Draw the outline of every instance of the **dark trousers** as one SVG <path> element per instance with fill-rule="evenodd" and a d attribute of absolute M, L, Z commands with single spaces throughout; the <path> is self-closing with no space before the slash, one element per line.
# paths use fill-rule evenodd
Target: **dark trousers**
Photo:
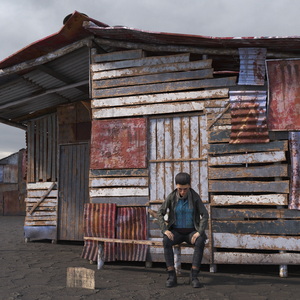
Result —
<path fill-rule="evenodd" d="M 174 265 L 174 257 L 173 246 L 176 245 L 180 244 L 183 242 L 187 242 L 185 243 L 191 244 L 191 240 L 192 236 L 197 232 L 195 231 L 191 232 L 193 233 L 185 234 L 181 234 L 174 230 L 170 230 L 174 235 L 174 241 L 170 240 L 165 234 L 163 237 L 164 255 L 167 267 L 173 267 Z M 194 253 L 193 255 L 192 266 L 196 267 L 200 269 L 204 249 L 205 245 L 206 236 L 204 233 L 204 236 L 199 236 L 196 240 L 195 244 L 193 244 L 194 246 Z"/>

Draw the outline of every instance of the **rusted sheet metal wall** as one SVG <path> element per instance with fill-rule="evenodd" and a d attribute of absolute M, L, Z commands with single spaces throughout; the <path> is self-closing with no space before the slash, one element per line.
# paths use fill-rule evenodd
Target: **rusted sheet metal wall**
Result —
<path fill-rule="evenodd" d="M 91 132 L 90 107 L 90 103 L 85 103 L 85 105 L 80 102 L 70 104 L 58 107 L 57 111 L 58 125 L 58 143 L 60 144 L 81 142 L 85 142 L 90 140 Z"/>
<path fill-rule="evenodd" d="M 24 175 L 24 169 L 22 163 L 26 154 L 24 148 L 18 152 L 11 155 L 1 160 L 0 161 L 0 215 L 25 215 L 25 205 L 26 185 Z"/>
<path fill-rule="evenodd" d="M 199 192 L 201 197 L 204 202 L 208 201 L 207 164 L 207 154 L 206 147 L 207 143 L 206 122 L 206 115 L 195 115 L 197 116 L 175 117 L 152 119 L 150 121 L 150 201 L 165 199 L 170 192 L 175 189 L 174 176 L 180 172 L 187 172 L 192 174 L 192 180 L 191 184 L 193 188 Z"/>
<path fill-rule="evenodd" d="M 264 48 L 239 48 L 240 64 L 240 69 L 238 85 L 259 85 L 263 86 L 265 83 L 265 62 L 267 50 Z"/>
<path fill-rule="evenodd" d="M 249 90 L 251 91 L 231 91 L 230 95 L 231 115 L 232 123 L 230 139 L 230 143 L 238 144 L 239 143 L 250 143 L 248 144 L 257 143 L 264 143 L 269 142 L 269 135 L 267 126 L 266 115 L 266 91 Z"/>
<path fill-rule="evenodd" d="M 29 121 L 28 124 L 27 135 L 28 151 L 27 178 L 27 182 L 38 182 L 42 181 L 44 182 L 57 180 L 57 121 L 56 114 L 51 114 L 36 120 Z"/>
<path fill-rule="evenodd" d="M 148 235 L 147 216 L 146 207 L 121 207 L 117 209 L 117 222 L 116 231 L 117 229 L 116 237 L 120 239 L 128 239 L 143 240 L 147 239 Z M 117 251 L 117 260 L 138 261 L 145 261 L 148 248 L 148 245 L 140 245 L 126 244 L 116 243 Z"/>
<path fill-rule="evenodd" d="M 96 237 L 115 238 L 116 236 L 115 232 L 117 208 L 115 204 L 98 204 L 86 203 L 84 209 L 84 236 L 91 237 Z M 98 242 L 85 240 L 84 247 L 81 257 L 93 261 L 97 261 Z M 104 252 L 104 261 L 114 261 L 116 256 L 115 246 L 114 243 L 105 243 Z"/>
<path fill-rule="evenodd" d="M 91 158 L 91 169 L 113 169 L 136 168 L 146 168 L 147 146 L 147 119 L 143 118 L 128 118 L 126 119 L 102 120 L 94 120 L 92 123 L 92 135 Z"/>
<path fill-rule="evenodd" d="M 286 60 L 267 60 L 267 67 L 269 90 L 268 128 L 271 130 L 279 130 L 286 131 L 300 130 L 300 71 L 299 73 L 300 65 L 300 59 L 288 59 Z"/>
<path fill-rule="evenodd" d="M 300 132 L 290 132 L 289 135 L 290 152 L 291 162 L 291 182 L 290 191 L 289 208 L 291 209 L 295 209 L 300 210 Z"/>

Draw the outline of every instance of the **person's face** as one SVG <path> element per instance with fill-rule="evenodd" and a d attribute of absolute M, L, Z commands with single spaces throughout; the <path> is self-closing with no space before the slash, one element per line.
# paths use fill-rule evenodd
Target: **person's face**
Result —
<path fill-rule="evenodd" d="M 189 184 L 184 185 L 178 184 L 176 184 L 176 187 L 178 192 L 180 196 L 181 197 L 187 196 L 185 195 L 188 193 L 190 186 Z"/>

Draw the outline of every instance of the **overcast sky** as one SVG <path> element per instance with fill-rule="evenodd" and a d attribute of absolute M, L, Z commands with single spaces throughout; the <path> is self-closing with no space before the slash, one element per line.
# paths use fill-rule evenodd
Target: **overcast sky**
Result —
<path fill-rule="evenodd" d="M 29 44 L 56 32 L 61 29 L 64 17 L 76 10 L 111 26 L 120 25 L 145 30 L 163 32 L 181 33 L 211 36 L 227 37 L 254 36 L 300 36 L 300 23 L 299 12 L 300 0 L 0 0 L 0 39 L 1 43 L 0 52 L 0 61 Z M 0 159 L 9 155 L 25 147 L 25 136 L 22 130 L 0 124 Z"/>

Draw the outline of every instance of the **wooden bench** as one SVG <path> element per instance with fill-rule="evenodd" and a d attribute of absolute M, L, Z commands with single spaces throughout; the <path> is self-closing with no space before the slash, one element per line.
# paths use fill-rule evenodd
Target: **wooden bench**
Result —
<path fill-rule="evenodd" d="M 84 240 L 98 241 L 98 256 L 97 267 L 99 271 L 103 266 L 104 264 L 104 242 L 122 243 L 129 244 L 139 244 L 153 246 L 163 246 L 163 242 L 161 241 L 142 240 L 122 239 L 111 238 L 91 237 L 84 237 Z M 181 246 L 189 247 L 193 247 L 194 246 L 184 243 L 182 243 L 182 244 L 174 246 L 174 266 L 177 274 L 180 275 L 181 273 Z"/>

